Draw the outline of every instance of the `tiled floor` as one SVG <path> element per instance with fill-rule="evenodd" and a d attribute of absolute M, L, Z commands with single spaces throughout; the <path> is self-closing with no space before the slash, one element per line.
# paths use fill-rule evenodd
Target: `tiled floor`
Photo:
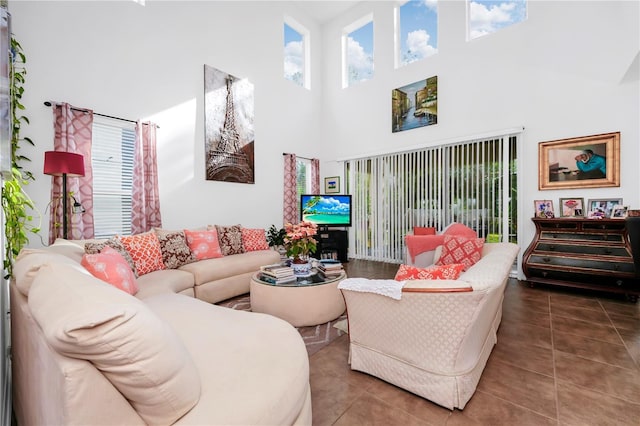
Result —
<path fill-rule="evenodd" d="M 613 296 L 552 288 L 529 288 L 526 284 L 513 280 L 507 286 L 497 344 L 494 348 L 476 391 L 464 410 L 448 410 L 371 376 L 350 370 L 347 363 L 349 336 L 342 336 L 310 358 L 313 416 L 313 425 L 592 425 L 640 425 L 640 303 L 634 304 Z M 398 266 L 353 260 L 345 265 L 349 276 L 362 276 L 372 278 L 391 278 Z"/>

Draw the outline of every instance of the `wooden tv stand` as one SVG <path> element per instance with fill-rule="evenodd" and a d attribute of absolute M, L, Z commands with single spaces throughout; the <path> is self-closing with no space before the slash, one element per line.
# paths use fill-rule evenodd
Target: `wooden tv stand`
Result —
<path fill-rule="evenodd" d="M 613 219 L 557 218 L 554 219 L 533 218 L 536 229 L 535 237 L 523 256 L 523 271 L 530 285 L 541 284 L 565 286 L 625 294 L 629 299 L 635 302 L 640 294 L 640 276 L 636 274 L 628 233 L 624 219 Z"/>

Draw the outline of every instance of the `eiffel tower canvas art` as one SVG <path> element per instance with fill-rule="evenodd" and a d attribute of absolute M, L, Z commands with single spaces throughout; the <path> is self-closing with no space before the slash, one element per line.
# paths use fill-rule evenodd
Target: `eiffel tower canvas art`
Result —
<path fill-rule="evenodd" d="M 238 78 L 205 64 L 204 70 L 205 82 L 205 145 L 206 179 L 219 181 L 245 183 L 254 184 L 254 89 L 252 84 L 245 79 Z"/>

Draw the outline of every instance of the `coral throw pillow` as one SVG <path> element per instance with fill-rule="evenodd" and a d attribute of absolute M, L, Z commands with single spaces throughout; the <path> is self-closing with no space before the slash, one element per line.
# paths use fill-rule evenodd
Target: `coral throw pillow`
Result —
<path fill-rule="evenodd" d="M 268 250 L 269 248 L 266 238 L 266 234 L 264 229 L 252 229 L 242 228 L 241 233 L 243 248 L 245 252 L 263 250 Z"/>
<path fill-rule="evenodd" d="M 197 260 L 201 260 L 213 258 L 219 258 L 223 256 L 219 243 L 218 235 L 216 230 L 202 230 L 198 231 L 194 230 L 184 230 L 185 238 L 190 250 L 195 256 Z"/>
<path fill-rule="evenodd" d="M 190 249 L 186 241 L 185 235 L 183 231 L 168 232 L 156 231 L 160 244 L 164 266 L 168 269 L 175 269 L 185 264 L 191 263 L 197 261 L 195 254 Z"/>
<path fill-rule="evenodd" d="M 445 235 L 444 242 L 442 249 L 442 253 L 435 265 L 445 265 L 457 263 L 463 263 L 465 271 L 479 261 L 482 255 L 484 240 L 483 238 L 472 238 L 458 237 L 449 235 Z"/>
<path fill-rule="evenodd" d="M 126 292 L 132 295 L 136 294 L 138 290 L 134 274 L 129 265 L 122 255 L 118 251 L 106 245 L 99 254 L 84 254 L 81 263 L 93 276 L 112 285 L 117 288 Z"/>
<path fill-rule="evenodd" d="M 464 268 L 464 264 L 453 264 L 437 266 L 433 266 L 426 268 L 419 268 L 414 266 L 402 264 L 399 268 L 394 279 L 398 281 L 417 280 L 424 280 L 428 279 L 435 280 L 457 280 Z"/>
<path fill-rule="evenodd" d="M 159 240 L 155 232 L 151 231 L 145 233 L 128 236 L 121 236 L 119 237 L 127 251 L 131 256 L 134 262 L 138 275 L 143 275 L 154 271 L 167 269 L 164 264 Z"/>
<path fill-rule="evenodd" d="M 241 225 L 225 226 L 215 225 L 218 235 L 221 251 L 224 256 L 243 253 L 244 251 L 242 240 Z"/>
<path fill-rule="evenodd" d="M 120 240 L 116 238 L 113 238 L 108 240 L 96 242 L 89 242 L 85 243 L 84 251 L 88 254 L 95 254 L 99 253 L 103 250 L 105 246 L 109 246 L 119 252 L 127 262 L 132 270 L 135 276 L 138 276 L 133 259 Z"/>
<path fill-rule="evenodd" d="M 436 235 L 436 228 L 434 227 L 419 227 L 415 226 L 413 234 L 416 235 Z"/>

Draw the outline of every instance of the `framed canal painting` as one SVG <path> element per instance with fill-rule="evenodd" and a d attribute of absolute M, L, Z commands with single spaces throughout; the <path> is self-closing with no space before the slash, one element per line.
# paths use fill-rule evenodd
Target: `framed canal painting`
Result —
<path fill-rule="evenodd" d="M 437 124 L 437 108 L 438 102 L 437 75 L 429 78 L 401 87 L 392 90 L 392 132 L 398 132 L 415 128 Z"/>

